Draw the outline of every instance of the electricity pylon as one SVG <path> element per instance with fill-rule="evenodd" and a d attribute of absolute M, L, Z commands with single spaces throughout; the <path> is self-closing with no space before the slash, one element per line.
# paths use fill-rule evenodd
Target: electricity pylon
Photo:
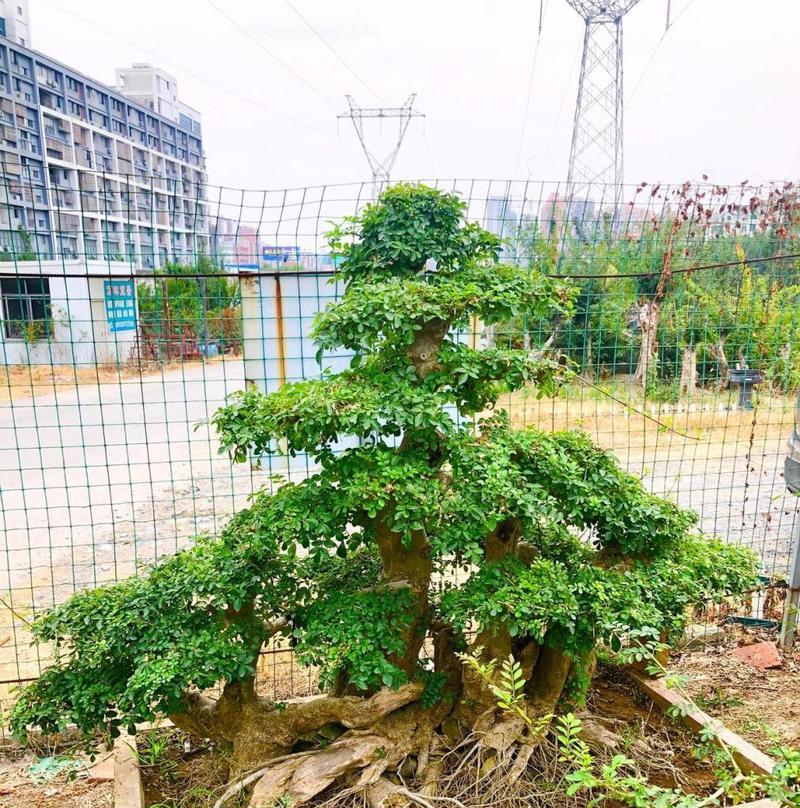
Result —
<path fill-rule="evenodd" d="M 387 183 L 412 117 L 424 117 L 424 114 L 414 110 L 413 106 L 416 94 L 412 93 L 402 106 L 396 107 L 363 108 L 357 105 L 353 98 L 349 95 L 345 96 L 349 106 L 349 111 L 337 117 L 341 118 L 349 118 L 353 124 L 372 173 L 373 187 L 373 198 L 376 198 L 383 183 Z M 398 119 L 398 133 L 396 142 L 390 153 L 381 159 L 368 147 L 364 124 L 365 119 Z"/>
<path fill-rule="evenodd" d="M 612 184 L 615 204 L 619 201 L 623 179 L 623 62 L 622 21 L 625 16 L 640 0 L 566 0 L 584 20 L 585 28 L 582 57 L 567 180 L 567 199 L 576 200 L 588 198 L 593 186 L 605 194 L 605 186 Z"/>

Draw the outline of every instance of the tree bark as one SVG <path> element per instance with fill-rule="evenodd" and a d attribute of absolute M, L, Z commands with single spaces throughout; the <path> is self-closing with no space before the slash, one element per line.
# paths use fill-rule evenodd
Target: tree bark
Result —
<path fill-rule="evenodd" d="M 679 383 L 679 391 L 688 397 L 692 397 L 697 386 L 697 350 L 695 346 L 689 346 L 683 352 L 680 378 Z"/>
<path fill-rule="evenodd" d="M 660 321 L 661 306 L 659 301 L 638 303 L 638 319 L 641 341 L 637 365 L 634 375 L 633 381 L 640 384 L 644 387 L 647 383 L 649 375 L 655 363 L 658 345 L 657 340 L 657 333 Z"/>
<path fill-rule="evenodd" d="M 720 337 L 716 343 L 709 346 L 709 350 L 714 358 L 717 360 L 719 371 L 718 384 L 718 388 L 722 390 L 727 388 L 729 384 L 729 364 L 725 352 L 724 338 Z"/>

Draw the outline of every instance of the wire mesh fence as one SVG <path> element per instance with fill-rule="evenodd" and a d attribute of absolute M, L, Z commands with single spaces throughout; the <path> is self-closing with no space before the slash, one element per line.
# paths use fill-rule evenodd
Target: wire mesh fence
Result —
<path fill-rule="evenodd" d="M 196 232 L 168 216 L 140 225 L 137 199 L 116 175 L 102 191 L 111 212 L 81 208 L 71 229 L 28 230 L 23 224 L 0 231 L 0 501 L 3 522 L 0 567 L 0 700 L 18 683 L 36 677 L 47 663 L 50 649 L 29 646 L 28 624 L 35 614 L 80 589 L 115 581 L 187 543 L 194 534 L 216 531 L 261 486 L 275 485 L 273 475 L 304 475 L 314 466 L 310 457 L 265 457 L 253 465 L 234 466 L 221 454 L 207 420 L 230 393 L 252 383 L 267 391 L 347 365 L 346 354 L 318 355 L 308 333 L 315 314 L 342 291 L 324 233 L 371 201 L 379 190 L 368 184 L 266 191 L 204 187 L 211 215 Z M 560 354 L 571 361 L 576 376 L 555 396 L 541 399 L 521 391 L 500 401 L 515 425 L 549 429 L 583 428 L 651 489 L 699 512 L 701 529 L 757 550 L 769 580 L 781 583 L 788 575 L 796 509 L 783 475 L 786 441 L 792 436 L 800 374 L 800 202 L 793 187 L 643 186 L 599 189 L 575 200 L 559 185 L 468 180 L 428 182 L 463 197 L 469 218 L 504 238 L 502 259 L 572 278 L 579 294 L 572 317 L 533 322 L 523 317 L 489 328 L 476 322 L 464 340 Z M 153 213 L 173 214 L 167 186 L 147 198 Z M 96 235 L 113 224 L 116 235 L 101 250 Z M 157 190 L 154 177 L 127 180 Z M 16 220 L 9 198 L 5 220 Z"/>

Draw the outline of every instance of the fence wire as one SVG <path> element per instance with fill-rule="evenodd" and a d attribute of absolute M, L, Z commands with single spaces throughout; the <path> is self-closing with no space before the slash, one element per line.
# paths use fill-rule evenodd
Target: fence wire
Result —
<path fill-rule="evenodd" d="M 314 315 L 341 292 L 325 234 L 333 223 L 362 209 L 379 190 L 367 184 L 266 191 L 202 187 L 203 218 L 193 219 L 162 177 L 126 176 L 72 170 L 57 178 L 68 191 L 41 183 L 51 202 L 47 217 L 39 218 L 22 179 L 7 176 L 0 192 L 0 503 L 0 699 L 46 667 L 50 649 L 29 645 L 28 623 L 37 613 L 81 589 L 116 581 L 186 544 L 195 534 L 214 532 L 277 472 L 289 477 L 309 473 L 310 459 L 273 457 L 251 467 L 230 465 L 206 422 L 228 394 L 251 382 L 267 390 L 346 365 L 346 354 L 325 355 L 320 365 L 308 334 Z M 576 379 L 551 399 L 514 392 L 500 401 L 516 425 L 552 429 L 583 428 L 652 490 L 699 512 L 701 529 L 757 550 L 766 576 L 779 583 L 787 574 L 797 506 L 782 477 L 787 438 L 792 434 L 800 375 L 800 204 L 793 186 L 639 186 L 596 189 L 577 201 L 556 184 L 441 179 L 427 183 L 462 195 L 469 217 L 503 238 L 502 259 L 572 278 L 579 292 L 575 312 L 570 318 L 531 322 L 523 317 L 462 336 L 477 345 L 505 345 L 566 355 L 576 368 Z"/>

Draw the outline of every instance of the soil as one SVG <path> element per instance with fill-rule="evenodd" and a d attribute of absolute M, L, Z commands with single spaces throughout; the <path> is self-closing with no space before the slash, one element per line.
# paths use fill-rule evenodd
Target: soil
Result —
<path fill-rule="evenodd" d="M 720 718 L 732 729 L 766 750 L 777 736 L 785 744 L 800 744 L 800 655 L 785 658 L 783 669 L 761 672 L 730 656 L 733 644 L 764 639 L 760 635 L 739 630 L 730 633 L 724 647 L 677 655 L 672 659 L 670 669 L 688 675 L 688 690 L 705 711 Z M 607 720 L 607 728 L 622 738 L 621 752 L 634 758 L 644 776 L 654 784 L 704 796 L 715 789 L 715 776 L 707 759 L 694 756 L 698 737 L 667 716 L 641 695 L 621 670 L 602 666 L 593 684 L 587 706 L 590 712 Z M 223 791 L 229 773 L 225 750 L 190 738 L 172 727 L 142 732 L 138 738 L 147 808 L 209 808 Z M 0 805 L 16 808 L 110 808 L 113 804 L 113 783 L 89 781 L 89 761 L 74 739 L 68 739 L 45 748 L 0 758 Z M 259 691 L 274 698 L 289 698 L 314 694 L 314 677 L 298 676 L 289 650 L 279 649 L 266 656 L 260 670 Z M 28 770 L 38 759 L 66 755 L 78 762 L 74 774 L 62 772 L 43 784 L 32 783 Z"/>
<path fill-rule="evenodd" d="M 669 670 L 687 676 L 686 690 L 705 712 L 720 719 L 730 728 L 764 751 L 779 745 L 800 747 L 800 649 L 792 655 L 784 655 L 782 669 L 761 671 L 731 656 L 729 646 L 707 648 L 704 652 L 685 654 L 673 659 Z M 770 636 L 742 632 L 745 643 L 759 641 Z"/>
<path fill-rule="evenodd" d="M 92 767 L 111 754 L 101 752 L 92 758 L 83 751 L 85 745 L 78 737 L 62 737 L 33 750 L 21 750 L 17 747 L 0 748 L 0 807 L 5 808 L 114 808 L 113 779 L 96 779 L 100 766 L 92 772 Z M 42 771 L 36 783 L 35 766 L 42 767 L 42 761 L 57 761 L 50 773 Z M 109 764 L 104 764 L 106 775 L 110 778 L 112 771 Z"/>
<path fill-rule="evenodd" d="M 162 806 L 166 808 L 205 808 L 212 805 L 224 790 L 229 776 L 229 765 L 223 750 L 215 749 L 210 742 L 198 742 L 174 728 L 157 730 L 139 736 L 138 743 L 146 806 Z M 229 804 L 229 808 L 239 808 L 235 800 Z"/>
<path fill-rule="evenodd" d="M 649 758 L 636 753 L 635 749 L 625 749 L 625 753 L 635 758 L 650 783 L 665 788 L 677 788 L 689 793 L 704 795 L 716 789 L 716 779 L 708 762 L 693 755 L 699 737 L 665 714 L 635 688 L 624 672 L 613 668 L 603 668 L 594 682 L 587 705 L 591 712 L 610 720 L 614 723 L 613 731 L 622 736 L 627 745 L 643 739 L 650 750 Z"/>
<path fill-rule="evenodd" d="M 649 702 L 632 686 L 623 673 L 608 668 L 601 670 L 593 686 L 588 705 L 589 709 L 609 719 L 612 730 L 623 738 L 623 749 L 617 750 L 635 758 L 642 773 L 653 783 L 663 787 L 681 789 L 689 793 L 706 795 L 715 789 L 715 777 L 708 763 L 693 756 L 692 751 L 697 741 L 696 736 L 663 714 Z M 228 763 L 224 751 L 208 744 L 198 743 L 176 729 L 161 729 L 139 736 L 139 755 L 147 762 L 142 768 L 147 808 L 210 808 L 223 791 L 228 772 Z M 242 796 L 242 805 L 246 805 L 246 798 Z"/>

